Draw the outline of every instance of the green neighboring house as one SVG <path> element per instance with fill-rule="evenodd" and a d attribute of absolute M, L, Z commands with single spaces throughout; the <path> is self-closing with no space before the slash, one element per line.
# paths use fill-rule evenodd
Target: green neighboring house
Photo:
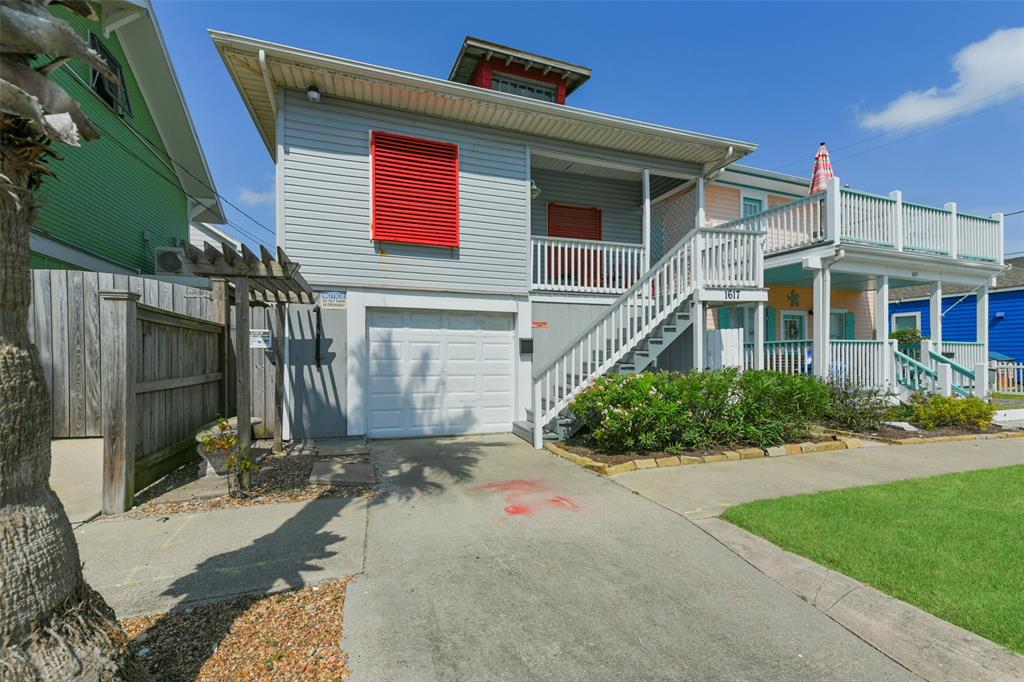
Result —
<path fill-rule="evenodd" d="M 57 150 L 63 158 L 50 164 L 57 177 L 47 177 L 40 191 L 40 212 L 31 239 L 33 267 L 78 269 L 128 273 L 153 273 L 155 252 L 189 238 L 190 221 L 223 224 L 226 219 L 152 7 L 148 0 L 104 0 L 92 3 L 99 18 L 92 22 L 53 4 L 53 12 L 78 30 L 122 77 L 116 84 L 79 62 L 70 62 L 57 69 L 52 76 L 76 99 L 102 136 L 97 140 Z"/>

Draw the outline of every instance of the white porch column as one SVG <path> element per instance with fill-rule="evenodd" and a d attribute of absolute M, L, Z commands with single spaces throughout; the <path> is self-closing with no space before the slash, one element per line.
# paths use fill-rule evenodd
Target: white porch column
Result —
<path fill-rule="evenodd" d="M 642 172 L 642 186 L 643 206 L 642 210 L 643 252 L 643 265 L 642 269 L 644 273 L 650 268 L 651 262 L 651 200 L 650 173 L 649 169 L 644 168 Z"/>
<path fill-rule="evenodd" d="M 944 205 L 945 210 L 950 211 L 948 232 L 949 234 L 948 243 L 951 258 L 957 258 L 959 251 L 957 219 L 957 204 L 954 202 L 949 202 Z"/>
<path fill-rule="evenodd" d="M 701 370 L 705 365 L 704 350 L 704 346 L 706 326 L 706 314 L 704 304 L 700 301 L 695 301 L 692 306 L 691 311 L 692 322 L 691 326 L 692 334 L 692 349 L 693 353 L 692 366 L 694 370 Z"/>
<path fill-rule="evenodd" d="M 888 310 L 889 286 L 889 279 L 888 275 L 883 275 L 876 279 L 875 340 L 882 340 L 888 339 L 890 330 L 889 325 L 890 316 Z"/>
<path fill-rule="evenodd" d="M 904 242 L 903 209 L 902 192 L 897 190 L 890 192 L 889 197 L 895 201 L 895 220 L 894 224 L 895 228 L 894 245 L 896 251 L 903 251 L 904 247 Z"/>
<path fill-rule="evenodd" d="M 706 208 L 705 185 L 704 176 L 699 176 L 696 181 L 697 203 L 696 221 L 695 228 L 699 228 L 705 226 L 706 220 Z"/>
<path fill-rule="evenodd" d="M 812 326 L 813 370 L 814 375 L 825 378 L 828 374 L 829 359 L 830 280 L 828 266 L 823 263 L 820 268 L 814 270 L 813 289 L 813 314 L 814 318 Z"/>
<path fill-rule="evenodd" d="M 930 338 L 934 344 L 936 353 L 942 353 L 942 285 L 941 281 L 936 281 L 931 284 L 930 304 L 929 308 L 930 314 Z"/>
<path fill-rule="evenodd" d="M 840 243 L 841 235 L 841 187 L 839 177 L 833 177 L 827 180 L 826 199 L 826 239 L 836 244 Z"/>
<path fill-rule="evenodd" d="M 989 355 L 989 287 L 986 285 L 977 290 L 976 295 L 976 341 L 982 344 L 982 361 L 987 367 Z"/>
<path fill-rule="evenodd" d="M 764 355 L 765 351 L 764 347 L 765 337 L 765 304 L 762 300 L 755 304 L 754 311 L 754 336 L 753 359 L 753 369 L 764 369 Z"/>

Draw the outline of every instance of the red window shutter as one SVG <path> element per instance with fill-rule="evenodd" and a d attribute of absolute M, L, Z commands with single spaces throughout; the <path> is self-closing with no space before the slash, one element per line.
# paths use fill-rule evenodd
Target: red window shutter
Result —
<path fill-rule="evenodd" d="M 374 240 L 450 247 L 459 247 L 458 145 L 375 131 L 371 135 L 371 153 L 373 193 L 372 234 Z"/>
<path fill-rule="evenodd" d="M 602 240 L 601 209 L 597 208 L 548 203 L 548 236 L 576 239 Z"/>

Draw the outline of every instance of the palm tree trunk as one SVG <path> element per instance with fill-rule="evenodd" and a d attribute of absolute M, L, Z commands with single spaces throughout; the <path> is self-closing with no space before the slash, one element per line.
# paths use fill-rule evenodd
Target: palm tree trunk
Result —
<path fill-rule="evenodd" d="M 39 172 L 23 162 L 35 163 L 46 147 L 37 144 L 38 152 L 27 145 L 27 153 L 18 157 L 0 153 L 0 644 L 0 680 L 134 679 L 136 675 L 125 637 L 110 608 L 84 580 L 76 542 L 63 506 L 48 484 L 51 460 L 48 392 L 37 352 L 28 340 L 27 325 L 31 291 L 29 235 L 35 212 L 32 195 L 39 181 Z"/>

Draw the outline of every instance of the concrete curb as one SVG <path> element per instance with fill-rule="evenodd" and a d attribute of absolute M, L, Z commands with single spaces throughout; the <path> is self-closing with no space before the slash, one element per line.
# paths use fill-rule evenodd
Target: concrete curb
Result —
<path fill-rule="evenodd" d="M 835 440 L 789 444 L 764 449 L 755 447 L 743 448 L 736 450 L 726 450 L 721 453 L 702 456 L 693 456 L 687 455 L 644 458 L 613 465 L 598 462 L 590 458 L 572 453 L 553 443 L 545 443 L 545 449 L 582 467 L 601 475 L 610 476 L 636 470 L 661 468 L 726 461 L 735 461 L 760 458 L 834 451 L 860 448 L 864 443 L 858 438 L 839 437 Z"/>
<path fill-rule="evenodd" d="M 760 571 L 814 606 L 886 655 L 927 680 L 990 680 L 994 682 L 1024 680 L 1024 658 L 992 642 L 846 576 L 776 546 L 766 540 L 718 518 L 692 520 L 699 527 Z"/>

